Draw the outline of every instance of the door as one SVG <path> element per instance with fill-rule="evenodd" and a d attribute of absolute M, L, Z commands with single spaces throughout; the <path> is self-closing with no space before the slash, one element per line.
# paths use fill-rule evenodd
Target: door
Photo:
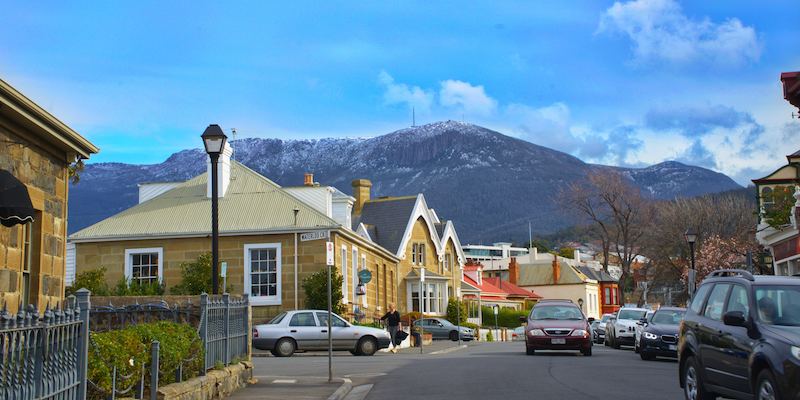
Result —
<path fill-rule="evenodd" d="M 432 333 L 432 338 L 437 339 L 446 338 L 448 334 L 442 326 L 442 325 L 438 320 L 434 319 L 425 319 L 424 329 L 428 333 Z"/>
<path fill-rule="evenodd" d="M 317 325 L 316 321 L 312 312 L 301 312 L 293 314 L 288 325 L 289 333 L 296 341 L 298 349 L 305 350 L 315 349 L 320 347 L 320 335 L 321 327 Z"/>
<path fill-rule="evenodd" d="M 699 324 L 697 334 L 699 355 L 709 383 L 716 385 L 722 384 L 726 379 L 725 375 L 729 373 L 729 367 L 725 365 L 725 358 L 723 355 L 722 342 L 722 331 L 719 330 L 719 326 L 722 325 L 721 318 L 727 296 L 730 289 L 731 285 L 727 283 L 719 283 L 714 285 L 704 307 L 702 317 L 697 319 L 703 322 Z"/>
<path fill-rule="evenodd" d="M 334 350 L 347 350 L 355 348 L 357 338 L 355 336 L 355 332 L 353 328 L 336 314 L 331 313 L 331 323 L 332 327 L 331 332 L 332 346 Z M 321 337 L 322 348 L 327 349 L 328 345 L 328 331 L 327 327 L 328 317 L 328 312 L 317 312 L 317 316 L 322 326 Z"/>
<path fill-rule="evenodd" d="M 720 322 L 718 329 L 720 335 L 719 348 L 719 358 L 724 370 L 720 377 L 724 386 L 743 392 L 749 393 L 751 391 L 749 381 L 749 355 L 752 350 L 751 342 L 755 345 L 755 341 L 749 339 L 746 327 L 724 325 Z M 742 311 L 747 319 L 749 312 L 749 304 L 746 290 L 743 286 L 734 284 L 727 302 L 725 312 L 732 311 Z"/>

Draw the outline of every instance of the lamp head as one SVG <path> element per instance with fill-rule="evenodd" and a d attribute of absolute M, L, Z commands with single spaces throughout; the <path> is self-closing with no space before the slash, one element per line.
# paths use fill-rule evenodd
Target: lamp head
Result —
<path fill-rule="evenodd" d="M 215 124 L 213 124 L 208 126 L 208 127 L 201 136 L 203 140 L 206 151 L 209 155 L 215 154 L 217 155 L 221 153 L 225 145 L 227 137 L 219 126 Z"/>
<path fill-rule="evenodd" d="M 582 307 L 584 303 L 584 300 L 581 298 L 579 298 L 578 301 L 579 306 Z"/>
<path fill-rule="evenodd" d="M 687 242 L 687 243 L 694 244 L 696 240 L 698 235 L 696 231 L 692 228 L 687 229 L 687 230 L 684 235 Z"/>

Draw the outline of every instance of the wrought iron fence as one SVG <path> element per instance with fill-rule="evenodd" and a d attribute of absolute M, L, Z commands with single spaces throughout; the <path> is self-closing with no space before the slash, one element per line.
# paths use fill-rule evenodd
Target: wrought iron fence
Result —
<path fill-rule="evenodd" d="M 250 336 L 249 321 L 249 294 L 244 294 L 241 299 L 231 299 L 227 292 L 219 298 L 210 298 L 205 294 L 201 296 L 201 323 L 199 333 L 204 343 L 206 356 L 205 361 L 206 370 L 214 367 L 217 360 L 227 366 L 234 358 L 247 356 L 249 349 Z"/>
<path fill-rule="evenodd" d="M 70 296 L 63 311 L 58 304 L 53 309 L 48 305 L 41 319 L 37 307 L 29 306 L 23 310 L 21 304 L 19 312 L 11 316 L 5 303 L 0 314 L 0 400 L 31 400 L 50 399 L 81 400 L 86 398 L 87 354 L 88 349 L 90 296 L 89 290 L 83 289 L 77 292 L 77 296 Z"/>

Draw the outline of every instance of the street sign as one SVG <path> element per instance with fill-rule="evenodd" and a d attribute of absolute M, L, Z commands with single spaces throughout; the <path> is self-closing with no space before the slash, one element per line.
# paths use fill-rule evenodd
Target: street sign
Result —
<path fill-rule="evenodd" d="M 221 265 L 221 275 L 225 277 L 227 276 L 227 262 L 222 262 Z"/>
<path fill-rule="evenodd" d="M 328 238 L 327 233 L 327 231 L 323 231 L 319 232 L 316 232 L 304 233 L 300 235 L 300 240 L 303 241 L 309 241 L 322 239 L 326 239 Z"/>
<path fill-rule="evenodd" d="M 499 312 L 499 306 L 497 305 L 496 304 L 493 308 L 494 313 L 496 316 Z"/>
<path fill-rule="evenodd" d="M 365 269 L 362 270 L 358 272 L 358 277 L 361 282 L 365 284 L 369 283 L 371 281 L 372 275 L 370 271 Z"/>
<path fill-rule="evenodd" d="M 334 264 L 334 246 L 333 242 L 327 242 L 326 245 L 326 251 L 327 265 L 329 266 L 333 266 Z"/>

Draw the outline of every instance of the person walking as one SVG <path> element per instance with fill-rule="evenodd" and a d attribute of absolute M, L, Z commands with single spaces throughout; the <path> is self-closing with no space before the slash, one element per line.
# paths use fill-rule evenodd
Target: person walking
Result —
<path fill-rule="evenodd" d="M 389 303 L 389 311 L 380 319 L 387 321 L 388 325 L 388 330 L 390 334 L 393 347 L 391 350 L 395 354 L 397 350 L 396 336 L 397 332 L 402 328 L 401 318 L 399 312 L 396 311 L 393 303 Z"/>

